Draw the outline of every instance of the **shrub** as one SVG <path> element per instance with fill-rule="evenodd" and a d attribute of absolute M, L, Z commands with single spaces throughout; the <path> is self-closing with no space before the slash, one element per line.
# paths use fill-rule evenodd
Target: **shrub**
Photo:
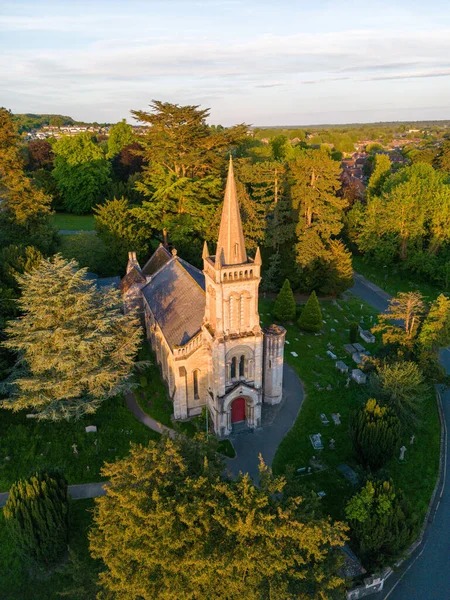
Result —
<path fill-rule="evenodd" d="M 4 510 L 5 522 L 11 536 L 19 552 L 25 560 L 35 565 L 48 566 L 56 562 L 67 548 L 69 523 L 69 500 L 67 482 L 62 474 L 55 472 L 51 473 L 39 472 L 27 479 L 18 481 L 11 487 L 9 497 Z"/>
<path fill-rule="evenodd" d="M 350 339 L 350 343 L 354 343 L 357 342 L 358 336 L 359 327 L 358 323 L 355 322 L 351 322 L 349 328 L 350 326 L 349 339 Z"/>
<path fill-rule="evenodd" d="M 322 315 L 320 307 L 315 291 L 313 291 L 310 296 L 304 308 L 303 309 L 298 322 L 299 327 L 304 330 L 314 332 L 319 332 L 322 327 Z"/>
<path fill-rule="evenodd" d="M 350 436 L 355 453 L 359 462 L 365 467 L 369 467 L 374 470 L 378 470 L 391 459 L 400 440 L 400 422 L 397 416 L 387 407 L 380 407 L 375 399 L 369 399 L 364 407 L 361 408 L 353 417 L 350 426 Z"/>
<path fill-rule="evenodd" d="M 294 297 L 289 280 L 285 279 L 284 283 L 276 299 L 273 310 L 273 314 L 276 319 L 282 321 L 292 321 L 296 315 L 296 306 Z"/>

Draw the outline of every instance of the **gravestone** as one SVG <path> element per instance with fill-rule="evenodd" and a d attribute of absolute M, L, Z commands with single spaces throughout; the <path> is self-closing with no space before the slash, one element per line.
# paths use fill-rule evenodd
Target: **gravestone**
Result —
<path fill-rule="evenodd" d="M 336 362 L 336 369 L 340 371 L 342 373 L 346 373 L 349 371 L 349 367 L 342 361 L 340 360 Z"/>
<path fill-rule="evenodd" d="M 337 358 L 337 357 L 331 350 L 327 350 L 327 355 L 328 355 L 334 360 L 338 359 Z"/>
<path fill-rule="evenodd" d="M 360 385 L 362 385 L 366 384 L 367 378 L 367 376 L 359 369 L 353 369 L 352 371 L 352 375 L 351 375 L 353 380 Z"/>
<path fill-rule="evenodd" d="M 287 340 L 285 340 L 285 344 L 288 344 L 288 346 L 290 342 Z"/>
<path fill-rule="evenodd" d="M 352 344 L 346 344 L 344 345 L 344 349 L 348 354 L 352 355 L 356 350 L 355 346 Z"/>
<path fill-rule="evenodd" d="M 355 352 L 352 356 L 352 360 L 358 365 L 363 363 L 365 355 L 359 352 Z"/>
<path fill-rule="evenodd" d="M 76 455 L 78 455 L 78 453 L 77 444 L 73 443 L 75 444 L 72 444 L 73 453 Z"/>
<path fill-rule="evenodd" d="M 361 353 L 365 352 L 365 347 L 358 343 L 353 343 L 353 345 L 356 351 Z"/>
<path fill-rule="evenodd" d="M 85 430 L 87 433 L 96 432 L 97 432 L 97 427 L 95 425 L 85 426 Z"/>
<path fill-rule="evenodd" d="M 298 355 L 295 351 L 291 351 L 291 355 L 295 357 L 298 357 Z"/>
<path fill-rule="evenodd" d="M 375 336 L 369 331 L 365 330 L 361 330 L 360 333 L 360 337 L 363 338 L 361 339 L 367 343 L 374 343 L 375 341 Z"/>
<path fill-rule="evenodd" d="M 340 414 L 338 413 L 333 413 L 332 416 L 333 422 L 334 420 L 335 425 L 341 425 L 340 416 Z"/>
<path fill-rule="evenodd" d="M 335 441 L 332 437 L 332 439 L 330 439 L 329 443 L 329 447 L 332 451 L 333 450 L 335 449 Z"/>
<path fill-rule="evenodd" d="M 410 445 L 412 445 L 414 443 L 415 439 L 415 435 L 412 435 L 410 439 Z"/>
<path fill-rule="evenodd" d="M 326 418 L 326 414 L 322 413 L 320 416 L 322 424 L 327 425 L 329 424 L 329 421 L 327 417 Z"/>
<path fill-rule="evenodd" d="M 359 483 L 358 477 L 354 470 L 346 464 L 342 464 L 337 467 L 338 469 L 348 481 L 354 485 L 358 485 Z"/>
<path fill-rule="evenodd" d="M 317 495 L 320 499 L 325 497 L 326 495 L 325 491 L 321 491 L 317 493 Z"/>
<path fill-rule="evenodd" d="M 400 455 L 399 459 L 400 461 L 404 461 L 405 460 L 404 456 L 407 449 L 404 445 L 400 448 Z"/>
<path fill-rule="evenodd" d="M 323 447 L 323 443 L 321 439 L 321 435 L 322 434 L 318 433 L 316 434 L 312 434 L 309 436 L 313 447 L 316 450 L 322 450 L 324 446 Z"/>

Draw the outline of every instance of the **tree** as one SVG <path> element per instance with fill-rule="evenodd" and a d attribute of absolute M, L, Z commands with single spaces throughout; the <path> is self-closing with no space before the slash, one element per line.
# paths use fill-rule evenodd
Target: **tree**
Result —
<path fill-rule="evenodd" d="M 86 132 L 73 137 L 64 137 L 57 142 L 53 148 L 55 154 L 53 175 L 63 199 L 67 211 L 79 214 L 88 213 L 94 205 L 103 200 L 110 180 L 110 164 L 106 160 L 102 150 L 94 142 L 90 134 Z"/>
<path fill-rule="evenodd" d="M 346 247 L 342 241 L 338 239 L 329 239 L 328 250 L 325 256 L 326 272 L 326 276 L 320 286 L 320 291 L 325 294 L 338 294 L 353 286 L 353 271 L 352 256 L 350 251 Z"/>
<path fill-rule="evenodd" d="M 49 567 L 57 561 L 67 549 L 69 522 L 69 500 L 67 483 L 63 475 L 57 472 L 37 472 L 28 479 L 19 481 L 13 484 L 10 490 L 9 496 L 3 511 L 7 528 L 18 551 L 24 560 L 33 566 L 42 566 Z"/>
<path fill-rule="evenodd" d="M 298 320 L 299 327 L 304 330 L 314 332 L 319 332 L 322 328 L 323 323 L 321 309 L 315 291 L 312 291 L 305 306 L 304 307 Z"/>
<path fill-rule="evenodd" d="M 353 417 L 350 426 L 350 438 L 352 442 L 353 448 L 359 462 L 365 467 L 369 467 L 373 470 L 377 470 L 384 466 L 392 457 L 397 447 L 400 440 L 400 422 L 397 416 L 388 407 L 379 405 L 375 399 L 369 399 L 364 407 L 358 410 Z"/>
<path fill-rule="evenodd" d="M 132 385 L 130 378 L 142 336 L 141 328 L 137 316 L 133 314 L 122 315 L 120 294 L 117 290 L 98 291 L 94 283 L 86 279 L 86 269 L 79 269 L 75 261 L 66 261 L 59 255 L 44 261 L 30 273 L 26 273 L 17 279 L 22 293 L 19 303 L 23 316 L 8 323 L 6 330 L 8 339 L 3 345 L 19 354 L 10 376 L 3 385 L 3 389 L 9 392 L 10 397 L 3 400 L 0 406 L 15 411 L 32 408 L 36 413 L 38 418 L 54 420 L 77 418 L 87 413 L 94 413 L 103 400 L 128 390 Z"/>
<path fill-rule="evenodd" d="M 356 542 L 358 550 L 358 556 L 362 559 L 363 563 L 371 568 L 383 566 L 399 558 L 413 540 L 417 532 L 418 521 L 401 491 L 396 492 L 391 481 L 368 480 L 363 488 L 350 499 L 346 507 L 346 515 L 351 527 L 352 537 Z"/>
<path fill-rule="evenodd" d="M 112 158 L 121 152 L 126 147 L 130 145 L 134 142 L 134 134 L 132 126 L 126 123 L 125 119 L 112 126 L 109 132 L 107 158 Z"/>
<path fill-rule="evenodd" d="M 40 169 L 45 169 L 49 170 L 52 168 L 54 155 L 53 154 L 52 146 L 46 139 L 30 140 L 27 148 L 28 152 L 28 166 L 29 170 L 34 171 Z"/>
<path fill-rule="evenodd" d="M 378 367 L 378 376 L 382 392 L 388 399 L 389 404 L 400 418 L 409 422 L 417 412 L 422 398 L 427 389 L 424 380 L 422 372 L 416 363 L 411 361 L 401 361 L 390 364 L 383 364 Z"/>
<path fill-rule="evenodd" d="M 0 262 L 4 281 L 13 288 L 17 288 L 17 277 L 21 274 L 28 272 L 39 265 L 42 259 L 42 253 L 32 246 L 15 245 L 11 245 L 4 248 L 1 252 L 1 258 Z"/>
<path fill-rule="evenodd" d="M 141 171 L 143 164 L 143 158 L 141 154 L 142 150 L 141 146 L 138 142 L 134 142 L 120 149 L 120 152 L 113 157 L 111 163 L 114 176 L 116 180 L 124 182 L 129 180 L 128 179 L 133 175 Z"/>
<path fill-rule="evenodd" d="M 285 279 L 282 287 L 274 303 L 273 314 L 276 319 L 282 321 L 291 321 L 295 319 L 296 311 L 296 304 L 289 280 Z"/>
<path fill-rule="evenodd" d="M 419 350 L 431 351 L 437 354 L 441 347 L 447 347 L 450 343 L 450 299 L 441 293 L 431 305 L 427 315 L 424 320 L 418 338 Z"/>
<path fill-rule="evenodd" d="M 128 252 L 132 250 L 137 252 L 140 259 L 144 259 L 148 253 L 149 247 L 149 238 L 147 233 L 138 221 L 131 210 L 128 202 L 125 198 L 117 199 L 114 198 L 99 206 L 94 209 L 95 219 L 95 227 L 101 240 L 103 241 L 108 251 L 110 262 L 115 266 L 116 272 L 124 270 L 127 262 Z"/>
<path fill-rule="evenodd" d="M 23 160 L 20 152 L 18 137 L 13 122 L 11 113 L 4 108 L 0 108 L 0 194 L 2 198 L 2 207 L 6 212 L 6 217 L 16 225 L 28 231 L 44 222 L 50 213 L 51 198 L 39 190 L 35 189 L 30 179 L 25 175 Z"/>
<path fill-rule="evenodd" d="M 422 295 L 418 292 L 399 292 L 396 297 L 392 298 L 389 302 L 388 310 L 378 316 L 378 323 L 373 329 L 374 332 L 382 332 L 383 344 L 395 343 L 412 350 L 416 336 L 419 330 L 425 310 L 425 306 Z"/>
<path fill-rule="evenodd" d="M 450 141 L 445 141 L 436 156 L 434 163 L 437 169 L 446 173 L 450 173 Z"/>
<path fill-rule="evenodd" d="M 139 209 L 135 209 L 137 216 L 151 229 L 162 231 L 165 242 L 170 232 L 173 242 L 175 234 L 185 240 L 198 237 L 209 239 L 222 188 L 221 176 L 225 158 L 232 148 L 238 144 L 246 134 L 248 126 L 242 125 L 227 129 L 214 129 L 207 126 L 206 119 L 209 115 L 209 109 L 200 109 L 195 105 L 181 106 L 154 100 L 151 104 L 151 112 L 132 110 L 132 114 L 139 121 L 149 125 L 145 135 L 140 140 L 143 150 L 144 166 L 141 180 L 136 183 L 137 189 L 150 199 Z"/>
<path fill-rule="evenodd" d="M 269 267 L 265 273 L 262 278 L 261 287 L 262 292 L 275 292 L 280 289 L 281 283 L 281 272 L 281 258 L 279 252 L 271 255 L 269 259 Z"/>
<path fill-rule="evenodd" d="M 359 324 L 356 322 L 350 322 L 349 327 L 349 340 L 351 344 L 357 342 L 359 329 Z"/>
<path fill-rule="evenodd" d="M 374 161 L 373 170 L 368 183 L 367 190 L 368 195 L 379 195 L 381 192 L 384 183 L 391 173 L 391 164 L 390 160 L 388 156 L 384 154 L 375 154 Z"/>
<path fill-rule="evenodd" d="M 323 519 L 303 520 L 302 498 L 286 498 L 283 493 L 285 478 L 274 478 L 268 468 L 262 465 L 260 486 L 255 486 L 248 475 L 240 475 L 236 481 L 219 477 L 223 467 L 202 439 L 190 440 L 179 437 L 174 440 L 164 437 L 158 442 L 151 442 L 147 448 L 134 446 L 127 457 L 104 468 L 103 474 L 111 483 L 107 495 L 96 500 L 94 526 L 89 535 L 91 554 L 104 561 L 105 569 L 100 575 L 100 583 L 106 594 L 113 594 L 116 599 L 132 600 L 217 598 L 258 600 L 264 596 L 285 600 L 292 598 L 330 598 L 341 591 L 343 580 L 335 574 L 340 558 L 334 550 L 344 545 L 346 526 Z"/>

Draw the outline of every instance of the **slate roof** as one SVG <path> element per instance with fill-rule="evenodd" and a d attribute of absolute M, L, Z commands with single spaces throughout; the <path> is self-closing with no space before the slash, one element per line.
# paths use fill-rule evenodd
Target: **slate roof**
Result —
<path fill-rule="evenodd" d="M 126 292 L 134 283 L 145 283 L 146 280 L 141 271 L 137 267 L 133 266 L 126 274 L 120 283 L 119 288 L 122 292 Z"/>
<path fill-rule="evenodd" d="M 205 311 L 205 282 L 203 273 L 195 267 L 178 257 L 171 257 L 152 277 L 151 281 L 141 290 L 170 347 L 174 347 L 184 345 L 200 331 Z"/>
<path fill-rule="evenodd" d="M 158 271 L 161 267 L 169 261 L 172 257 L 171 253 L 162 245 L 160 245 L 145 264 L 141 270 L 144 276 L 152 275 Z"/>

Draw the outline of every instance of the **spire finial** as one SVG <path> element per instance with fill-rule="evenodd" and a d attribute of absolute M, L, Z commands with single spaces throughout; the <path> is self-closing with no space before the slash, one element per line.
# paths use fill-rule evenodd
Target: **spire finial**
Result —
<path fill-rule="evenodd" d="M 247 258 L 237 195 L 232 158 L 230 153 L 230 159 L 223 207 L 218 241 L 216 255 L 216 263 L 220 255 L 222 264 L 229 265 L 242 264 L 247 262 Z"/>
<path fill-rule="evenodd" d="M 205 239 L 204 243 L 202 255 L 203 260 L 207 259 L 209 256 L 209 251 L 208 246 L 206 241 Z"/>

